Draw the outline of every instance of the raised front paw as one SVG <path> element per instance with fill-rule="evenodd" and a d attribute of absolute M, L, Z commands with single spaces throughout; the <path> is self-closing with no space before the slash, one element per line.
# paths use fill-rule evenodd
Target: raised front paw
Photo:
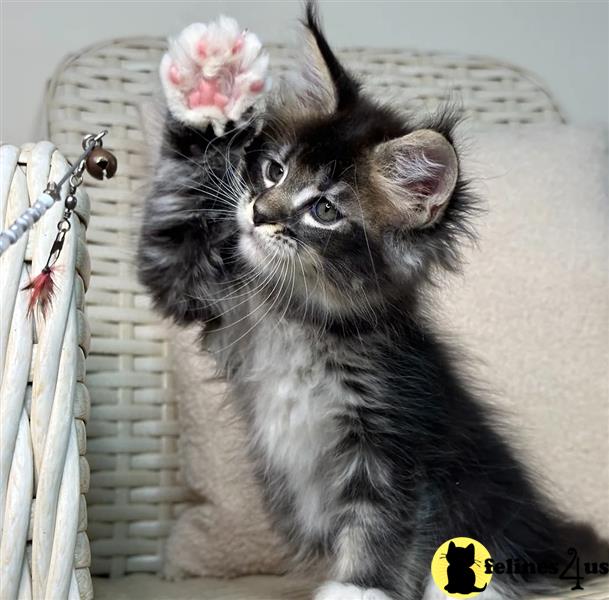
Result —
<path fill-rule="evenodd" d="M 326 583 L 319 588 L 315 594 L 313 600 L 392 600 L 385 593 L 378 589 L 366 588 L 361 588 L 354 585 L 341 583 L 332 581 Z"/>
<path fill-rule="evenodd" d="M 267 87 L 268 55 L 262 51 L 262 46 L 256 35 L 240 28 L 234 19 L 222 16 L 216 21 L 208 24 L 196 23 L 185 28 L 176 38 L 169 41 L 169 50 L 161 60 L 160 75 L 169 110 L 175 118 L 186 124 L 201 127 L 211 123 L 217 136 L 221 135 L 228 121 L 238 122 L 247 110 L 255 104 Z"/>

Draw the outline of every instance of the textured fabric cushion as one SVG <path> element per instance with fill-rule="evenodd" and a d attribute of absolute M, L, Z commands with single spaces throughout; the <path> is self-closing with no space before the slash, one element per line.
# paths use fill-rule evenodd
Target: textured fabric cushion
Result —
<path fill-rule="evenodd" d="M 609 537 L 609 468 L 609 418 L 607 366 L 609 361 L 607 256 L 607 151 L 605 134 L 569 126 L 462 129 L 463 164 L 484 200 L 485 213 L 477 218 L 480 240 L 478 246 L 467 249 L 464 277 L 448 278 L 435 305 L 440 320 L 473 358 L 472 368 L 477 378 L 486 383 L 492 403 L 505 410 L 515 442 L 558 504 L 572 516 L 593 522 Z M 263 514 L 242 444 L 243 432 L 230 407 L 223 402 L 224 384 L 215 378 L 210 358 L 198 355 L 191 331 L 176 333 L 176 376 L 181 414 L 183 473 L 195 497 L 194 506 L 180 516 L 167 544 L 167 573 L 228 574 L 282 571 L 281 552 Z"/>
<path fill-rule="evenodd" d="M 138 574 L 116 579 L 93 578 L 95 600 L 267 600 L 310 600 L 314 584 L 293 578 L 273 576 L 252 576 L 229 580 L 210 578 L 192 578 L 176 582 L 163 581 L 154 575 Z"/>
<path fill-rule="evenodd" d="M 176 370 L 174 386 L 179 407 L 181 472 L 187 486 L 193 493 L 195 500 L 179 517 L 166 542 L 164 572 L 167 577 L 178 577 L 184 573 L 200 575 L 232 576 L 259 573 L 281 573 L 285 571 L 282 548 L 278 538 L 272 531 L 261 501 L 244 445 L 245 431 L 232 403 L 227 400 L 227 384 L 216 375 L 213 357 L 199 351 L 198 331 L 194 328 L 180 331 L 176 327 L 173 348 L 173 358 Z"/>
<path fill-rule="evenodd" d="M 264 600 L 310 600 L 315 586 L 311 582 L 293 578 L 272 576 L 264 576 L 244 577 L 228 581 L 210 578 L 194 578 L 177 582 L 162 581 L 157 576 L 138 574 L 116 579 L 93 578 L 95 600 Z M 609 581 L 606 577 L 595 580 L 584 581 L 582 591 L 570 591 L 561 596 L 565 600 L 607 600 L 609 596 Z M 548 596 L 537 600 L 548 600 Z"/>
<path fill-rule="evenodd" d="M 608 261 L 609 203 L 607 195 L 607 133 L 568 126 L 549 127 L 527 126 L 521 128 L 480 130 L 465 134 L 465 166 L 484 201 L 485 214 L 479 218 L 479 247 L 468 249 L 463 277 L 454 278 L 441 297 L 445 321 L 474 357 L 474 370 L 487 385 L 494 405 L 504 409 L 516 445 L 537 474 L 537 479 L 569 515 L 594 523 L 609 539 L 609 306 Z"/>

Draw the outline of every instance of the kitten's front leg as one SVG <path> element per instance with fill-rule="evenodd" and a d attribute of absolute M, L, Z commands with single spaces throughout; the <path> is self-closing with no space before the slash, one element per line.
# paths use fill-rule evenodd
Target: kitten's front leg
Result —
<path fill-rule="evenodd" d="M 317 592 L 313 600 L 421 600 L 425 582 L 429 574 L 428 563 L 423 553 L 426 545 L 417 542 L 415 518 L 418 504 L 415 480 L 395 468 L 395 456 L 370 440 L 370 427 L 360 423 L 344 432 L 345 436 L 334 450 L 335 463 L 331 479 L 333 485 L 328 509 L 332 515 L 328 553 L 331 560 L 330 571 L 331 582 L 324 584 Z"/>
<path fill-rule="evenodd" d="M 149 288 L 157 308 L 178 322 L 206 321 L 222 314 L 222 298 L 226 291 L 226 282 L 235 276 L 233 272 L 236 225 L 234 218 L 235 208 L 247 191 L 239 172 L 245 146 L 255 133 L 254 117 L 257 103 L 265 89 L 268 59 L 255 35 L 239 29 L 234 20 L 222 17 L 215 23 L 190 25 L 172 42 L 161 63 L 160 74 L 168 108 L 160 156 L 145 207 L 138 251 L 139 279 Z"/>
<path fill-rule="evenodd" d="M 355 504 L 346 509 L 344 524 L 336 538 L 333 549 L 333 566 L 331 570 L 333 580 L 322 585 L 315 594 L 314 600 L 420 600 L 425 574 L 420 568 L 420 560 L 409 560 L 403 546 L 404 538 L 408 539 L 408 533 L 404 531 L 403 524 L 392 518 L 384 508 L 366 500 Z"/>
<path fill-rule="evenodd" d="M 380 511 L 367 502 L 357 502 L 343 510 L 343 524 L 333 544 L 333 564 L 331 570 L 332 580 L 322 585 L 314 596 L 314 600 L 396 600 L 403 595 L 390 595 L 391 591 L 386 592 L 378 588 L 393 589 L 397 587 L 396 582 L 397 560 L 399 553 L 397 547 L 392 557 L 386 557 L 389 540 L 385 539 L 384 533 L 388 526 Z"/>

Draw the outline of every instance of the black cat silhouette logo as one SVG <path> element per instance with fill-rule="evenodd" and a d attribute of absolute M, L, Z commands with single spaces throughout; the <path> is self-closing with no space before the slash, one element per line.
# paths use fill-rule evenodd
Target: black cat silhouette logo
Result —
<path fill-rule="evenodd" d="M 477 562 L 475 558 L 475 548 L 472 542 L 465 548 L 456 546 L 454 542 L 450 541 L 446 557 L 448 564 L 447 570 L 448 582 L 444 587 L 445 591 L 451 594 L 470 594 L 473 592 L 480 592 L 486 590 L 486 584 L 480 588 L 475 587 L 476 579 L 476 575 L 471 567 Z"/>
<path fill-rule="evenodd" d="M 461 537 L 448 540 L 438 548 L 433 558 L 431 568 L 433 578 L 438 588 L 447 596 L 453 598 L 473 598 L 486 589 L 492 577 L 492 573 L 486 573 L 484 567 L 485 561 L 491 556 L 486 548 L 480 543 L 470 538 Z"/>

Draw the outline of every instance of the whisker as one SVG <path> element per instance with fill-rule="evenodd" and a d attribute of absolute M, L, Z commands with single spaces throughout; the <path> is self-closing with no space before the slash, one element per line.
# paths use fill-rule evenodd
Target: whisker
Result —
<path fill-rule="evenodd" d="M 245 332 L 226 346 L 222 348 L 213 351 L 213 353 L 219 353 L 224 352 L 235 345 L 255 329 L 264 319 L 274 307 L 280 298 L 277 295 L 265 313 Z M 263 303 L 260 303 L 256 310 L 264 305 L 271 297 L 273 295 L 278 283 L 281 281 L 281 288 L 283 288 L 283 283 L 284 273 L 282 268 L 282 275 L 275 284 L 275 285 Z"/>

